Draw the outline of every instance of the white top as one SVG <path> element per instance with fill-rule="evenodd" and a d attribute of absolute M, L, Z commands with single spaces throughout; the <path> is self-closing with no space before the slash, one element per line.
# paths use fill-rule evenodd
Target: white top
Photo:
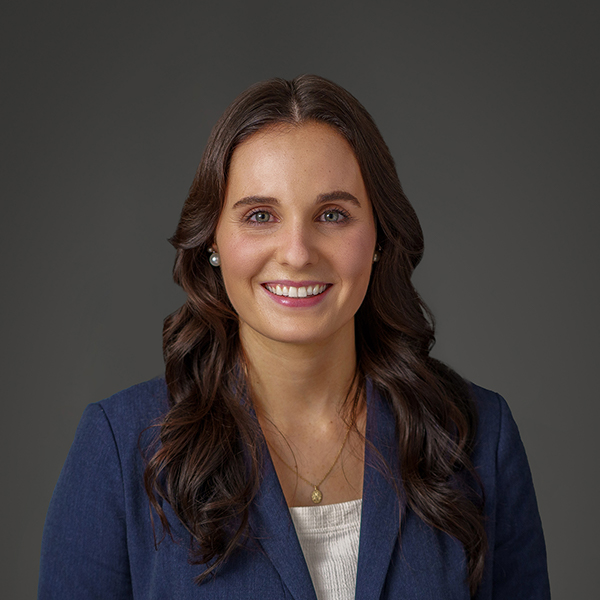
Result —
<path fill-rule="evenodd" d="M 355 594 L 362 502 L 362 499 L 342 503 L 301 507 L 290 507 L 290 512 L 315 590 L 318 600 L 354 600 Z"/>

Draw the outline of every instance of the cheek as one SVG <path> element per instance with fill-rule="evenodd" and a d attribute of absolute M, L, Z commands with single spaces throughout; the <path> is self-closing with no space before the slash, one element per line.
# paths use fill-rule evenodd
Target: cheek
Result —
<path fill-rule="evenodd" d="M 252 277 L 258 272 L 263 261 L 260 247 L 255 244 L 249 243 L 248 239 L 242 239 L 231 236 L 226 244 L 219 245 L 219 251 L 221 258 L 221 272 L 225 283 L 226 289 L 233 303 L 236 303 L 233 297 L 235 291 L 250 286 Z"/>
<path fill-rule="evenodd" d="M 348 239 L 346 244 L 344 244 L 343 250 L 340 254 L 340 268 L 344 270 L 346 276 L 358 282 L 361 281 L 368 283 L 372 266 L 372 261 L 375 243 L 375 235 L 361 235 Z"/>

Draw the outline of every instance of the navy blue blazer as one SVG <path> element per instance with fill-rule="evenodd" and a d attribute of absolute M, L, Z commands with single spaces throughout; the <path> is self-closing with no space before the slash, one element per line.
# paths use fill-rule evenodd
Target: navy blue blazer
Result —
<path fill-rule="evenodd" d="M 39 600 L 138 599 L 274 599 L 316 600 L 308 569 L 274 468 L 267 456 L 264 478 L 250 513 L 250 529 L 258 544 L 238 550 L 213 578 L 198 586 L 192 581 L 204 567 L 188 564 L 188 535 L 167 504 L 165 510 L 177 539 L 164 538 L 156 548 L 148 502 L 142 483 L 143 465 L 138 447 L 139 434 L 168 410 L 165 380 L 153 379 L 86 408 L 52 498 L 43 536 L 39 590 Z M 525 600 L 550 598 L 543 534 L 526 455 L 508 406 L 498 394 L 473 386 L 479 410 L 479 425 L 473 461 L 485 488 L 489 548 L 483 581 L 475 598 L 479 599 Z M 464 551 L 459 541 L 427 525 L 403 505 L 393 487 L 375 466 L 373 451 L 367 444 L 356 590 L 356 599 L 450 600 L 469 599 Z M 398 473 L 394 420 L 388 405 L 368 386 L 367 438 Z"/>

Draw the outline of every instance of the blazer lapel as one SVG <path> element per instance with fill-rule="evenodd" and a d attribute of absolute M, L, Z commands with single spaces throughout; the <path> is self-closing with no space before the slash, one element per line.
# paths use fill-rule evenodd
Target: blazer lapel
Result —
<path fill-rule="evenodd" d="M 367 416 L 364 484 L 355 600 L 373 600 L 381 597 L 392 560 L 392 589 L 408 599 L 436 597 L 431 593 L 438 588 L 433 582 L 439 579 L 449 556 L 456 556 L 452 547 L 448 556 L 441 560 L 438 536 L 415 515 L 406 510 L 400 473 L 394 417 L 391 409 L 373 389 L 371 382 L 367 381 Z M 250 526 L 253 534 L 279 574 L 283 583 L 295 600 L 317 600 L 310 576 L 282 490 L 269 454 L 265 447 L 264 456 L 264 472 L 259 492 L 250 508 Z M 399 546 L 400 521 L 402 516 L 402 539 Z M 394 483 L 386 473 L 386 466 L 391 472 Z"/>
<path fill-rule="evenodd" d="M 405 511 L 399 499 L 403 495 L 400 481 L 394 418 L 390 410 L 374 391 L 371 382 L 367 380 L 367 415 L 364 483 L 356 590 L 355 600 L 372 600 L 380 597 L 387 574 L 392 553 L 398 539 L 400 527 L 400 513 Z M 389 467 L 399 486 L 398 491 L 381 470 L 381 458 Z"/>
<path fill-rule="evenodd" d="M 295 529 L 277 476 L 269 454 L 265 446 L 264 451 L 264 472 L 259 492 L 250 508 L 250 527 L 254 535 L 278 572 L 283 582 L 295 600 L 317 600 L 313 585 Z"/>
<path fill-rule="evenodd" d="M 395 428 L 395 421 L 391 408 L 372 388 L 370 381 L 367 390 L 368 408 L 366 438 L 380 454 L 390 468 L 399 489 L 377 468 L 377 452 L 367 443 L 365 455 L 365 469 L 362 516 L 355 600 L 373 600 L 381 597 L 385 586 L 385 596 L 410 600 L 429 598 L 465 599 L 469 597 L 468 588 L 464 583 L 466 574 L 464 552 L 459 542 L 427 525 L 415 514 L 406 507 L 398 454 L 398 443 Z"/>

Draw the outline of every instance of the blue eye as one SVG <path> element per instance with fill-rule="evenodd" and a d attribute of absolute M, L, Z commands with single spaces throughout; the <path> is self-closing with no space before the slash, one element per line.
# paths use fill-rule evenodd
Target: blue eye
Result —
<path fill-rule="evenodd" d="M 350 215 L 344 211 L 340 209 L 329 209 L 322 213 L 320 220 L 330 223 L 341 223 L 347 221 L 350 217 Z"/>
<path fill-rule="evenodd" d="M 256 223 L 265 223 L 269 222 L 271 215 L 269 212 L 263 210 L 259 210 L 252 213 L 248 216 L 247 220 Z"/>

